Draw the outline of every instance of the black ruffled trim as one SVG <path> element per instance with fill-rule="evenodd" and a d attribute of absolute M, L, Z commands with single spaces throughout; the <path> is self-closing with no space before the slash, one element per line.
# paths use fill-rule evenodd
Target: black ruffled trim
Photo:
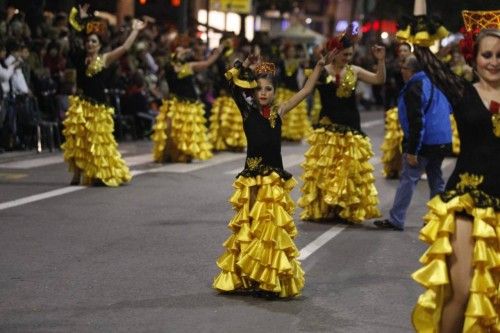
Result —
<path fill-rule="evenodd" d="M 237 178 L 240 176 L 248 178 L 253 178 L 259 176 L 267 176 L 271 174 L 272 172 L 276 172 L 283 180 L 288 180 L 292 178 L 292 174 L 283 169 L 264 165 L 260 165 L 256 167 L 251 169 L 250 168 L 246 168 L 235 177 Z"/>
<path fill-rule="evenodd" d="M 80 90 L 80 92 L 76 92 L 78 93 L 73 96 L 75 96 L 90 103 L 102 107 L 100 106 L 104 107 L 109 108 L 109 107 L 114 108 L 113 106 L 107 103 L 101 102 L 91 97 L 84 95 Z"/>
<path fill-rule="evenodd" d="M 192 98 L 180 96 L 176 94 L 170 94 L 170 98 L 166 99 L 169 100 L 173 98 L 176 98 L 178 101 L 183 102 L 187 102 L 195 104 L 196 103 L 201 103 L 198 99 L 194 98 Z"/>
<path fill-rule="evenodd" d="M 328 131 L 335 132 L 339 132 L 343 134 L 348 133 L 346 132 L 351 132 L 354 134 L 360 135 L 364 137 L 368 136 L 363 132 L 359 130 L 354 129 L 351 127 L 346 125 L 336 124 L 332 123 L 334 124 L 321 124 L 313 125 L 314 130 L 315 129 L 319 128 L 323 128 Z"/>
<path fill-rule="evenodd" d="M 457 189 L 454 189 L 443 192 L 440 196 L 444 202 L 448 202 L 454 198 L 458 196 L 462 196 L 466 194 L 470 195 L 474 201 L 475 207 L 479 208 L 483 208 L 492 207 L 496 212 L 500 211 L 500 198 L 492 196 L 480 190 L 476 189 L 467 189 L 463 190 Z"/>

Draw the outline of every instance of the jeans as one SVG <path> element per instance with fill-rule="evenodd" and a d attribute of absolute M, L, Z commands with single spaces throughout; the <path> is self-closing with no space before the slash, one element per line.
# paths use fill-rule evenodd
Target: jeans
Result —
<path fill-rule="evenodd" d="M 441 167 L 444 157 L 442 156 L 431 156 L 433 157 L 418 156 L 418 164 L 414 167 L 410 166 L 406 159 L 406 154 L 403 154 L 402 171 L 399 183 L 391 210 L 389 220 L 396 228 L 404 229 L 406 213 L 411 201 L 415 187 L 424 171 L 425 171 L 427 175 L 431 198 L 440 193 L 443 192 L 445 185 L 442 175 Z"/>

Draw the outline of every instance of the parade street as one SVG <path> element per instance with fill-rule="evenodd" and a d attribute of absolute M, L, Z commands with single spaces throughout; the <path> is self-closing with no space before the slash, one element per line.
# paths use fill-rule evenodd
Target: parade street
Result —
<path fill-rule="evenodd" d="M 426 179 L 420 181 L 408 213 L 405 231 L 379 230 L 369 221 L 359 225 L 302 222 L 299 217 L 301 209 L 297 207 L 294 217 L 299 233 L 296 239 L 306 280 L 301 296 L 288 300 L 275 300 L 249 295 L 223 295 L 211 288 L 213 278 L 219 271 L 214 261 L 223 253 L 222 243 L 230 234 L 227 225 L 233 213 L 228 200 L 232 193 L 232 181 L 244 165 L 245 153 L 216 153 L 212 159 L 185 164 L 157 164 L 152 162 L 150 141 L 120 141 L 119 148 L 135 176 L 129 184 L 118 188 L 69 186 L 71 176 L 60 152 L 41 152 L 5 153 L 0 155 L 0 332 L 298 332 L 393 333 L 412 332 L 411 311 L 422 289 L 409 277 L 419 266 L 418 259 L 426 247 L 418 238 L 429 194 Z M 372 160 L 382 214 L 387 217 L 399 181 L 383 179 L 379 152 L 384 132 L 383 111 L 363 112 L 361 126 L 371 140 L 375 154 Z M 299 183 L 292 193 L 295 201 L 300 195 L 302 163 L 308 145 L 305 141 L 300 144 L 283 143 L 282 152 L 285 169 L 292 173 Z M 453 158 L 446 158 L 442 165 L 447 178 L 456 162 Z"/>

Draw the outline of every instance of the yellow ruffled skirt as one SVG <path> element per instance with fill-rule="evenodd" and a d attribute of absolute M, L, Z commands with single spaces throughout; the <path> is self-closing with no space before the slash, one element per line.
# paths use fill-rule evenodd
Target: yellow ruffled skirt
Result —
<path fill-rule="evenodd" d="M 460 151 L 460 141 L 458 133 L 457 125 L 455 119 L 453 115 L 450 115 L 450 119 L 452 132 L 452 151 L 455 156 L 459 155 Z"/>
<path fill-rule="evenodd" d="M 398 176 L 402 167 L 402 147 L 403 133 L 398 118 L 398 108 L 391 108 L 385 112 L 385 131 L 384 140 L 381 146 L 382 155 L 381 160 L 383 164 L 383 175 L 390 178 Z"/>
<path fill-rule="evenodd" d="M 296 107 L 285 114 L 282 119 L 282 140 L 299 141 L 306 137 L 311 132 L 311 125 L 308 117 L 306 100 L 302 100 Z M 278 88 L 276 94 L 276 103 L 279 104 L 289 100 L 296 93 L 292 91 L 284 88 Z"/>
<path fill-rule="evenodd" d="M 243 128 L 243 121 L 238 108 L 232 97 L 226 96 L 221 96 L 215 100 L 212 106 L 210 120 L 209 140 L 215 150 L 219 151 L 230 150 L 242 150 L 246 147 L 247 143 Z"/>
<path fill-rule="evenodd" d="M 282 297 L 290 297 L 299 295 L 304 285 L 304 273 L 298 260 L 299 252 L 293 240 L 298 233 L 292 217 L 294 206 L 290 193 L 296 184 L 295 179 L 284 180 L 275 171 L 266 176 L 247 177 L 239 176 L 233 184 L 235 191 L 230 200 L 236 213 L 227 226 L 233 231 L 231 236 L 224 242 L 225 252 L 217 261 L 217 265 L 222 271 L 214 278 L 213 287 L 221 292 L 261 290 L 275 293 Z M 250 208 L 250 193 L 253 186 L 259 187 L 253 206 Z"/>
<path fill-rule="evenodd" d="M 381 216 L 378 206 L 377 191 L 375 187 L 375 179 L 373 173 L 374 168 L 369 161 L 373 154 L 369 138 L 345 126 L 332 124 L 317 128 L 308 138 L 310 147 L 305 154 L 305 160 L 301 165 L 305 171 L 301 177 L 304 183 L 301 190 L 302 194 L 297 204 L 303 208 L 300 219 L 307 220 L 317 220 L 338 217 L 351 222 L 360 223 L 365 220 Z"/>
<path fill-rule="evenodd" d="M 114 187 L 131 180 L 132 176 L 117 147 L 117 143 L 113 135 L 114 127 L 113 114 L 114 116 L 114 108 L 102 104 L 98 104 L 87 100 L 78 96 L 70 96 L 69 101 L 69 107 L 66 113 L 66 117 L 63 123 L 64 127 L 63 134 L 65 138 L 65 142 L 61 147 L 63 151 L 64 160 L 69 164 L 69 168 L 73 173 L 77 169 L 81 170 L 83 177 L 82 185 L 91 185 L 95 179 L 101 180 L 105 185 Z"/>
<path fill-rule="evenodd" d="M 469 193 L 456 196 L 446 203 L 439 195 L 435 197 L 428 203 L 429 211 L 424 218 L 426 223 L 420 233 L 420 239 L 430 245 L 428 249 L 420 259 L 423 267 L 412 274 L 412 278 L 427 290 L 419 298 L 412 315 L 412 322 L 417 332 L 439 332 L 439 327 L 443 305 L 447 296 L 450 292 L 450 284 L 446 257 L 452 253 L 450 238 L 455 229 L 455 213 L 460 212 L 470 215 L 473 219 L 473 238 L 474 242 L 473 257 L 473 277 L 470 288 L 470 294 L 465 314 L 464 333 L 488 332 L 500 332 L 500 323 L 499 319 L 500 311 L 499 295 L 500 279 L 500 251 L 499 247 L 500 235 L 500 212 L 496 212 L 492 207 L 478 208 Z"/>
<path fill-rule="evenodd" d="M 198 102 L 183 101 L 174 97 L 168 100 L 164 100 L 155 121 L 151 138 L 153 142 L 153 160 L 160 163 L 167 162 L 187 162 L 194 158 L 202 160 L 206 160 L 212 157 L 211 146 L 208 140 L 206 122 L 204 115 L 204 107 L 202 103 Z"/>

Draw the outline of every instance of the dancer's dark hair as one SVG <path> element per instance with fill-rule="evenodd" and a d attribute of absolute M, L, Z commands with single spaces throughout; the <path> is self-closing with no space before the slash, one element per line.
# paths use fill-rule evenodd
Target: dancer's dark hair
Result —
<path fill-rule="evenodd" d="M 463 93 L 464 87 L 464 83 L 463 79 L 459 77 L 451 71 L 451 69 L 441 61 L 432 53 L 428 47 L 415 46 L 413 54 L 414 53 L 417 58 L 422 65 L 424 70 L 431 80 L 446 96 L 452 105 L 457 105 L 459 102 Z"/>

